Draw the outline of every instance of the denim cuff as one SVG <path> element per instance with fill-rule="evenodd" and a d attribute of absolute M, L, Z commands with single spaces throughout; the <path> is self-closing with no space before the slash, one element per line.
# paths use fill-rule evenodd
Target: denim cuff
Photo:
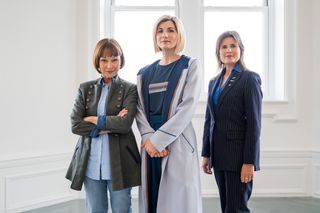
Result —
<path fill-rule="evenodd" d="M 105 115 L 101 115 L 99 116 L 98 117 L 97 123 L 96 127 L 100 130 L 105 130 L 106 126 L 105 124 L 106 122 L 106 116 Z"/>
<path fill-rule="evenodd" d="M 95 138 L 99 136 L 99 134 L 100 130 L 96 127 L 94 127 L 91 132 L 90 135 L 92 138 Z"/>

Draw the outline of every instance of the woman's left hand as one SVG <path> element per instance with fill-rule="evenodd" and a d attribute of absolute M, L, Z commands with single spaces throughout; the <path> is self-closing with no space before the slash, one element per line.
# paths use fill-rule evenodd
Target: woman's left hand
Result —
<path fill-rule="evenodd" d="M 122 118 L 128 114 L 128 110 L 125 108 L 123 108 L 118 114 L 118 116 Z"/>
<path fill-rule="evenodd" d="M 243 164 L 241 170 L 241 182 L 244 183 L 248 183 L 252 181 L 254 176 L 254 165 L 252 164 Z"/>

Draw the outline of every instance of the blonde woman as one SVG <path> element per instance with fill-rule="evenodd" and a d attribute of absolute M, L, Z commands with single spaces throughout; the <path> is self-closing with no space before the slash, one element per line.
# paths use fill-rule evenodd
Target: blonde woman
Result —
<path fill-rule="evenodd" d="M 137 87 L 138 91 L 138 111 L 136 117 L 137 124 L 142 138 L 142 148 L 141 152 L 142 162 L 142 185 L 140 189 L 140 195 L 139 199 L 140 213 L 175 213 L 179 212 L 188 213 L 201 213 L 202 209 L 198 158 L 196 136 L 191 121 L 197 105 L 200 92 L 200 70 L 198 69 L 197 60 L 193 59 L 181 54 L 184 48 L 185 43 L 185 39 L 182 25 L 178 18 L 166 15 L 159 18 L 154 26 L 153 35 L 155 53 L 161 51 L 163 57 L 159 60 L 141 69 L 138 75 Z"/>

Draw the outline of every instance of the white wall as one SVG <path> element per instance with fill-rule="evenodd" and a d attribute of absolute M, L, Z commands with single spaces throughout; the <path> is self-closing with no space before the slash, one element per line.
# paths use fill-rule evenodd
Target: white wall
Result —
<path fill-rule="evenodd" d="M 320 42 L 319 38 L 320 32 L 320 13 L 319 15 L 320 2 L 316 0 L 312 0 L 312 36 L 313 34 L 312 43 L 312 57 L 313 61 L 312 66 L 313 73 L 312 78 L 312 102 L 311 104 L 313 108 L 312 113 L 313 122 L 312 123 L 312 128 L 313 148 L 314 152 L 313 159 L 313 174 L 312 172 L 314 190 L 313 191 L 315 196 L 320 197 L 320 138 L 320 109 L 320 94 L 319 96 L 320 86 L 319 82 L 320 76 L 319 68 L 320 66 Z"/>
<path fill-rule="evenodd" d="M 320 2 L 316 0 L 313 0 L 312 4 L 312 36 L 313 34 L 312 43 L 312 57 L 313 61 L 312 66 L 313 64 L 312 71 L 313 69 L 312 88 L 313 95 L 312 100 L 313 100 L 312 104 L 313 108 L 312 114 L 313 120 L 313 132 L 314 150 L 316 150 L 320 152 L 320 139 L 319 135 L 320 125 L 320 95 L 319 97 L 320 85 L 319 81 L 320 77 L 320 71 L 319 73 L 320 64 L 320 42 L 319 38 L 320 32 L 320 15 L 319 10 L 320 6 Z"/>
<path fill-rule="evenodd" d="M 72 192 L 68 188 L 68 183 L 63 177 L 77 138 L 71 134 L 69 116 L 79 82 L 96 76 L 91 67 L 92 49 L 99 37 L 98 29 L 99 23 L 98 0 L 30 0 L 26 1 L 10 0 L 1 0 L 0 5 L 0 89 L 2 120 L 0 127 L 1 138 L 0 161 L 0 212 L 16 212 L 77 198 L 84 195 Z M 262 170 L 257 175 L 254 192 L 255 196 L 320 196 L 320 138 L 318 133 L 320 128 L 320 92 L 319 78 L 320 57 L 319 50 L 320 44 L 319 37 L 320 3 L 316 0 L 290 0 L 287 9 L 287 13 L 286 58 L 286 77 L 288 81 L 288 102 L 265 102 L 263 107 L 262 154 Z M 217 191 L 212 176 L 201 175 L 204 196 L 217 196 Z M 201 143 L 205 102 L 200 104 L 194 119 L 200 149 Z"/>
<path fill-rule="evenodd" d="M 1 36 L 0 42 L 1 74 L 0 85 L 2 120 L 0 128 L 2 139 L 0 153 L 1 159 L 7 159 L 25 156 L 44 155 L 69 151 L 73 145 L 74 137 L 70 134 L 69 115 L 73 100 L 76 75 L 77 49 L 76 0 L 59 0 L 55 1 L 45 0 L 31 0 L 27 1 L 11 0 L 1 0 L 0 10 Z"/>
<path fill-rule="evenodd" d="M 70 124 L 69 117 L 79 79 L 86 75 L 87 69 L 87 62 L 80 52 L 86 50 L 88 43 L 86 34 L 87 30 L 86 1 L 70 0 L 30 0 L 26 1 L 12 0 L 0 0 L 0 78 L 1 118 L 0 131 L 1 135 L 0 164 L 0 212 L 17 212 L 39 206 L 74 198 L 74 194 L 69 191 L 68 184 L 64 178 L 66 166 L 76 141 L 76 137 L 70 134 Z"/>

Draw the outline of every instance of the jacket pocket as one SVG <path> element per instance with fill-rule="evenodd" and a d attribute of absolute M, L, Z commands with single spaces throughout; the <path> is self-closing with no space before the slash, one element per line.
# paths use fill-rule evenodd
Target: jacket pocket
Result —
<path fill-rule="evenodd" d="M 184 143 L 188 150 L 190 150 L 191 153 L 194 153 L 195 149 L 191 144 L 188 139 L 187 139 L 183 133 L 180 135 L 182 136 L 181 141 Z"/>

